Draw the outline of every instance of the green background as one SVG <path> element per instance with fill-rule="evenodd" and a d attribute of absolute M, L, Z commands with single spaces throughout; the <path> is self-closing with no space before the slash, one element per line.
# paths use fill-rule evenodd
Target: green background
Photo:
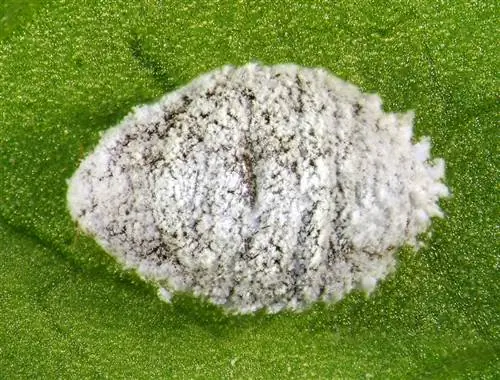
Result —
<path fill-rule="evenodd" d="M 498 58 L 497 51 L 498 1 L 353 1 L 207 1 L 1 0 L 0 5 L 0 378 L 355 378 L 498 378 L 500 373 L 499 264 L 496 226 L 498 219 Z M 454 196 L 441 202 L 448 218 L 435 221 L 428 247 L 418 252 L 402 250 L 397 272 L 381 284 L 370 299 L 356 292 L 334 306 L 317 305 L 305 313 L 228 317 L 216 308 L 186 296 L 176 297 L 172 306 L 159 301 L 152 286 L 142 283 L 133 273 L 124 273 L 90 238 L 79 234 L 69 217 L 65 203 L 66 182 L 82 158 L 98 141 L 100 132 L 120 121 L 136 104 L 150 102 L 204 72 L 227 63 L 240 64 L 255 60 L 268 64 L 291 62 L 308 66 L 322 66 L 366 91 L 380 93 L 387 111 L 416 110 L 416 134 L 432 136 L 434 155 L 447 160 L 447 182 Z"/>

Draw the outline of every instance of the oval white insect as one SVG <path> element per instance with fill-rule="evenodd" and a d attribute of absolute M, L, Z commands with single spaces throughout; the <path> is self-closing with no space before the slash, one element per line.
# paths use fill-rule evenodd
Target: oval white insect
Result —
<path fill-rule="evenodd" d="M 73 219 L 126 267 L 135 269 L 139 275 L 165 289 L 160 294 L 182 291 L 191 292 L 236 313 L 250 313 L 265 307 L 269 313 L 285 309 L 301 310 L 316 301 L 335 302 L 356 287 L 369 292 L 394 268 L 396 249 L 404 244 L 417 245 L 417 236 L 430 226 L 431 217 L 442 216 L 437 200 L 449 193 L 443 182 L 444 160 L 430 161 L 430 142 L 427 138 L 412 144 L 412 113 L 400 114 L 384 113 L 378 95 L 367 94 L 322 69 L 286 65 L 268 66 L 250 64 L 242 67 L 227 66 L 204 75 L 152 104 L 136 108 L 117 126 L 105 132 L 95 150 L 85 159 L 69 182 L 68 205 Z"/>

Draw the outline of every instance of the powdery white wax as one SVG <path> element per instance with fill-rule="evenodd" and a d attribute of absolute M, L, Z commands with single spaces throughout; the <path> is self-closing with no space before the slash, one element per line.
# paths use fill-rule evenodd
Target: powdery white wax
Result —
<path fill-rule="evenodd" d="M 73 219 L 126 267 L 135 269 L 142 278 L 159 284 L 161 298 L 169 301 L 173 291 L 189 291 L 236 313 L 249 313 L 265 307 L 270 313 L 285 309 L 300 310 L 319 300 L 329 302 L 338 300 L 356 287 L 369 291 L 395 267 L 394 251 L 403 244 L 418 246 L 417 236 L 430 226 L 430 217 L 443 216 L 436 202 L 449 191 L 441 181 L 444 175 L 444 161 L 430 161 L 430 142 L 427 138 L 412 144 L 412 114 L 383 113 L 379 96 L 367 94 L 321 69 L 304 68 L 294 65 L 264 66 L 251 63 L 243 67 L 226 66 L 202 76 L 153 104 L 136 108 L 117 126 L 105 132 L 95 150 L 85 159 L 69 182 L 68 203 Z"/>

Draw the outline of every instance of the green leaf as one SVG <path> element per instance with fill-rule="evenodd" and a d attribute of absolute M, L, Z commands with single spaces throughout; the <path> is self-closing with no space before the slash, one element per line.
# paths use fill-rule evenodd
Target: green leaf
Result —
<path fill-rule="evenodd" d="M 496 38 L 498 5 L 488 1 L 306 1 L 193 1 L 170 0 L 114 1 L 3 1 L 0 7 L 0 378 L 369 378 L 496 378 L 500 373 L 499 269 L 496 227 L 498 214 L 498 149 L 496 144 L 498 103 Z M 174 298 L 172 306 L 158 300 L 154 288 L 125 272 L 91 240 L 76 230 L 66 210 L 66 183 L 83 157 L 98 141 L 99 133 L 123 119 L 133 105 L 152 101 L 204 72 L 227 63 L 240 64 L 255 60 L 268 64 L 288 62 L 325 68 L 369 92 L 379 92 L 388 111 L 416 110 L 416 134 L 432 136 L 433 154 L 447 161 L 447 182 L 454 195 L 441 204 L 448 218 L 435 221 L 427 247 L 418 253 L 402 250 L 397 272 L 383 283 L 369 299 L 356 292 L 337 305 L 318 305 L 305 313 L 233 317 L 224 315 L 219 309 L 185 295 Z"/>

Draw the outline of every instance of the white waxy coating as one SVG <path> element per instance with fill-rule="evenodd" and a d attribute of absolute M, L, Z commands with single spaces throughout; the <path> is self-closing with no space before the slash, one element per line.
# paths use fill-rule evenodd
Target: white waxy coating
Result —
<path fill-rule="evenodd" d="M 170 295 L 170 291 L 189 291 L 237 313 L 253 312 L 261 308 L 274 312 L 284 309 L 301 309 L 318 300 L 336 301 L 356 287 L 369 292 L 394 268 L 394 250 L 404 244 L 417 245 L 417 235 L 429 228 L 431 216 L 443 216 L 436 202 L 448 193 L 441 181 L 444 174 L 444 161 L 429 162 L 430 143 L 428 139 L 412 145 L 412 113 L 402 115 L 383 113 L 379 96 L 361 93 L 357 88 L 320 69 L 310 69 L 293 65 L 265 66 L 250 64 L 241 68 L 227 66 L 202 76 L 154 104 L 138 107 L 117 126 L 105 132 L 98 146 L 82 163 L 69 182 L 68 201 L 71 214 L 83 230 L 90 234 L 126 267 L 135 269 L 142 277 L 168 289 L 159 293 Z"/>

